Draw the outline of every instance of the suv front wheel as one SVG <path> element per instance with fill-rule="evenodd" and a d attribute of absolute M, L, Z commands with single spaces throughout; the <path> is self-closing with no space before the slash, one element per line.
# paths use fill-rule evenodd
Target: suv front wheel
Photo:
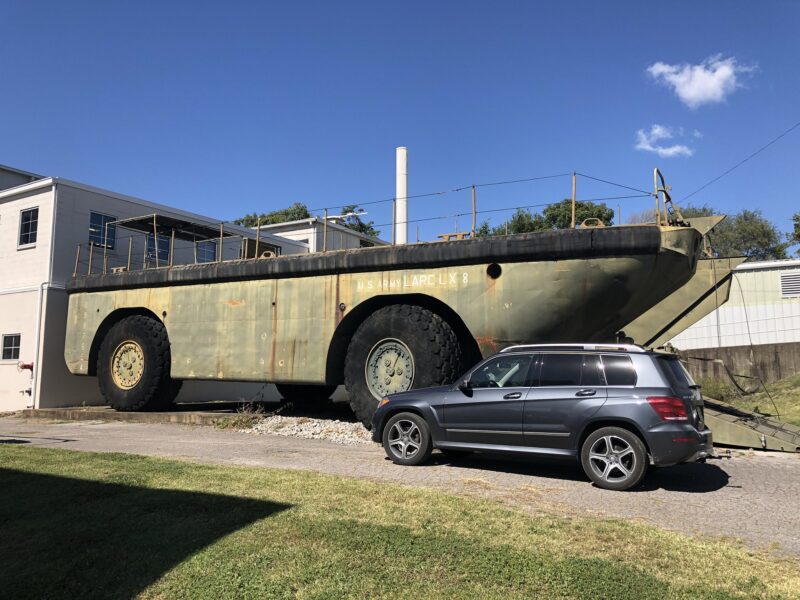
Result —
<path fill-rule="evenodd" d="M 404 412 L 391 417 L 384 428 L 382 438 L 384 448 L 388 457 L 397 464 L 409 466 L 413 466 L 421 464 L 428 460 L 432 451 L 432 442 L 429 428 L 425 420 L 417 414 Z"/>
<path fill-rule="evenodd" d="M 639 484 L 645 476 L 648 465 L 648 454 L 643 442 L 636 434 L 619 427 L 602 427 L 588 436 L 581 447 L 581 463 L 586 474 L 599 488 L 620 491 L 629 489 Z"/>

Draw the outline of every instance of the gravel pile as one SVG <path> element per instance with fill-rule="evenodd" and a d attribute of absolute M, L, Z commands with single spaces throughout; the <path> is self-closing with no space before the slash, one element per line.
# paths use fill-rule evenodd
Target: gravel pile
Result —
<path fill-rule="evenodd" d="M 319 439 L 345 445 L 371 444 L 371 435 L 361 423 L 306 417 L 297 417 L 277 415 L 273 415 L 264 418 L 252 427 L 243 431 L 256 434 L 269 434 L 308 439 Z"/>

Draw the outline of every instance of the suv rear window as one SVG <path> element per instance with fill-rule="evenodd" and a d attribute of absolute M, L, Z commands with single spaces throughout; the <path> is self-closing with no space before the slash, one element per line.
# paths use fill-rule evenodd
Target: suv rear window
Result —
<path fill-rule="evenodd" d="M 695 385 L 695 383 L 686 369 L 677 357 L 672 357 L 660 356 L 657 363 L 662 367 L 662 371 L 673 388 L 679 395 L 684 395 L 690 393 Z"/>
<path fill-rule="evenodd" d="M 574 353 L 572 354 L 545 354 L 541 356 L 542 364 L 539 385 L 543 387 L 548 386 L 599 386 L 604 385 L 601 376 L 599 360 L 596 355 L 586 355 Z"/>
<path fill-rule="evenodd" d="M 637 381 L 637 376 L 630 357 L 623 355 L 602 355 L 602 360 L 605 377 L 608 386 L 634 386 Z"/>

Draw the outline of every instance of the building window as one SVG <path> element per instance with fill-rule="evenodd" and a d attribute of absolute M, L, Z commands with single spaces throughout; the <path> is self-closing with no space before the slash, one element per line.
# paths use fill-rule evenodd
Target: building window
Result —
<path fill-rule="evenodd" d="M 158 253 L 157 258 L 159 266 L 163 265 L 166 266 L 169 261 L 170 237 L 163 235 L 158 235 Z M 156 253 L 153 235 L 151 232 L 147 237 L 146 248 L 148 265 L 156 265 Z"/>
<path fill-rule="evenodd" d="M 115 241 L 115 231 L 116 225 L 107 225 L 117 220 L 116 217 L 101 214 L 94 212 L 90 212 L 89 240 L 92 245 L 114 249 Z M 108 239 L 105 238 L 107 232 Z"/>
<path fill-rule="evenodd" d="M 800 271 L 781 273 L 780 278 L 781 296 L 784 298 L 789 298 L 800 297 Z"/>
<path fill-rule="evenodd" d="M 197 243 L 197 263 L 204 263 L 215 262 L 217 259 L 217 242 L 214 240 L 205 240 Z"/>
<path fill-rule="evenodd" d="M 20 218 L 20 225 L 18 246 L 24 246 L 36 244 L 38 227 L 38 207 L 21 211 Z"/>
<path fill-rule="evenodd" d="M 19 360 L 20 344 L 21 335 L 19 334 L 2 335 L 2 360 Z"/>
<path fill-rule="evenodd" d="M 374 247 L 374 243 L 367 240 L 361 239 L 360 238 L 359 247 L 363 248 Z"/>

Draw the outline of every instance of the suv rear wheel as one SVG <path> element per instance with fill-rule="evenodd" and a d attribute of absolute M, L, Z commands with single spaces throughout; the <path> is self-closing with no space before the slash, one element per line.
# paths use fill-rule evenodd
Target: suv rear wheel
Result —
<path fill-rule="evenodd" d="M 637 435 L 621 427 L 603 427 L 590 434 L 583 443 L 581 450 L 581 463 L 586 474 L 597 486 L 606 489 L 620 491 L 629 489 L 639 484 L 645 476 L 648 465 L 648 455 L 645 445 Z"/>

